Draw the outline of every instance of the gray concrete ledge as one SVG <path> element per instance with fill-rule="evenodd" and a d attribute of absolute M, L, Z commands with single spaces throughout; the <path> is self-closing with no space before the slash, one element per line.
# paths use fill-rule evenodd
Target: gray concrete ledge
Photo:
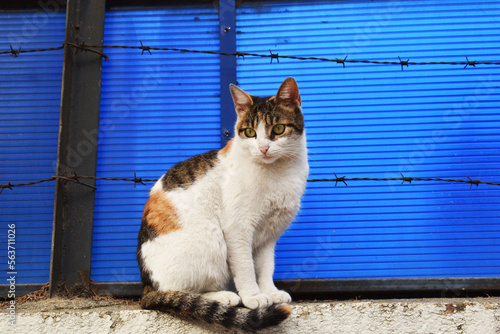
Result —
<path fill-rule="evenodd" d="M 449 333 L 466 334 L 500 334 L 500 298 L 444 299 L 375 300 L 292 303 L 293 310 L 291 317 L 278 327 L 261 331 L 260 333 L 311 333 L 318 334 L 327 333 L 344 334 L 384 333 L 397 334 L 445 334 Z M 99 302 L 82 299 L 67 300 L 61 299 L 51 299 L 19 305 L 15 311 L 16 325 L 9 325 L 9 310 L 1 309 L 0 333 L 54 334 L 58 333 L 71 334 L 90 333 L 94 334 L 105 333 L 177 333 L 181 334 L 218 333 L 237 333 L 234 331 L 218 328 L 204 324 L 180 319 L 159 312 L 142 310 L 138 305 L 126 305 L 115 302 Z"/>

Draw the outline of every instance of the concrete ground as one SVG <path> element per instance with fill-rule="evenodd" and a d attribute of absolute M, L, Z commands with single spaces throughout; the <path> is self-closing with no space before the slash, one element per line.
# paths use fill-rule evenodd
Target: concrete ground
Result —
<path fill-rule="evenodd" d="M 492 298 L 377 300 L 318 302 L 306 302 L 292 303 L 292 316 L 279 326 L 259 332 L 264 334 L 273 333 L 348 334 L 383 333 L 398 334 L 445 334 L 449 333 L 486 334 L 500 334 L 500 298 Z M 16 325 L 9 324 L 9 309 L 0 309 L 0 333 L 52 334 L 109 333 L 174 333 L 185 334 L 214 333 L 221 334 L 238 332 L 195 322 L 180 319 L 155 311 L 142 310 L 138 305 L 128 305 L 114 301 L 95 301 L 83 299 L 66 300 L 57 298 L 17 305 L 15 312 Z"/>

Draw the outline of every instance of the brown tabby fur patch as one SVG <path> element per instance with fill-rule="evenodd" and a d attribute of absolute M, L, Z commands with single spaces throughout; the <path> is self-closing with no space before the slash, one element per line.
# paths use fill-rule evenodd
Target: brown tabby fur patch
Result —
<path fill-rule="evenodd" d="M 300 107 L 293 106 L 285 102 L 284 104 L 278 103 L 275 97 L 267 97 L 263 98 L 252 96 L 253 103 L 250 109 L 242 115 L 240 116 L 236 127 L 238 130 L 238 134 L 243 138 L 245 138 L 243 131 L 246 128 L 250 128 L 257 129 L 258 123 L 262 120 L 266 126 L 267 131 L 270 139 L 274 141 L 274 136 L 272 132 L 273 125 L 280 124 L 286 125 L 286 131 L 283 135 L 295 136 L 293 135 L 300 136 L 304 130 L 304 122 Z"/>
<path fill-rule="evenodd" d="M 205 175 L 206 172 L 214 167 L 217 163 L 217 158 L 218 150 L 214 150 L 202 154 L 196 155 L 188 159 L 178 163 L 168 170 L 162 179 L 162 186 L 165 191 L 169 191 L 178 188 L 187 188 L 197 180 L 201 176 Z"/>
<path fill-rule="evenodd" d="M 143 220 L 159 234 L 166 234 L 172 232 L 181 228 L 181 227 L 178 223 L 179 220 L 174 207 L 168 199 L 159 193 L 151 193 L 150 197 L 145 206 Z"/>

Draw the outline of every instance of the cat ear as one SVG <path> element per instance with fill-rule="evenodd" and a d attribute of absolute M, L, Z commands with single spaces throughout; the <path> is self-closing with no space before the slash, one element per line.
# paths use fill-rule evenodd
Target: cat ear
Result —
<path fill-rule="evenodd" d="M 283 82 L 278 90 L 276 96 L 277 104 L 281 104 L 287 107 L 293 106 L 297 107 L 301 106 L 301 98 L 299 92 L 298 85 L 293 77 L 287 77 Z"/>
<path fill-rule="evenodd" d="M 252 97 L 247 93 L 235 85 L 234 84 L 230 84 L 230 90 L 233 100 L 236 112 L 239 115 L 248 111 L 249 111 L 253 103 Z"/>

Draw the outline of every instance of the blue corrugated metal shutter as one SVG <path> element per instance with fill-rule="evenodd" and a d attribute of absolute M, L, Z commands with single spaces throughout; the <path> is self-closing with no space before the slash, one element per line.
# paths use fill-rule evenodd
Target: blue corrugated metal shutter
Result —
<path fill-rule="evenodd" d="M 238 81 L 242 88 L 256 95 L 272 93 L 286 76 L 295 76 L 301 90 L 307 128 L 311 178 L 333 178 L 333 172 L 346 177 L 399 177 L 401 172 L 408 177 L 467 178 L 498 182 L 500 178 L 500 109 L 500 66 L 470 67 L 443 65 L 401 67 L 392 65 L 346 64 L 346 68 L 334 63 L 282 59 L 271 64 L 263 58 L 238 58 Z M 469 185 L 432 182 L 417 182 L 401 185 L 397 182 L 352 181 L 347 186 L 323 182 L 308 185 L 300 216 L 277 246 L 276 279 L 398 278 L 415 277 L 500 277 L 500 187 L 483 185 L 469 191 Z M 397 61 L 399 57 L 413 61 L 464 61 L 466 56 L 473 61 L 500 61 L 500 3 L 496 1 L 446 1 L 361 1 L 245 2 L 237 11 L 237 45 L 240 52 L 269 53 L 269 49 L 281 55 L 313 56 L 322 57 Z"/>
<path fill-rule="evenodd" d="M 105 49 L 110 58 L 103 66 L 100 131 L 99 136 L 97 177 L 133 177 L 134 173 L 143 178 L 158 178 L 175 163 L 193 155 L 220 147 L 219 55 L 213 55 L 158 51 L 141 55 L 141 50 Z M 134 188 L 131 183 L 98 181 L 96 194 L 92 266 L 92 278 L 98 282 L 127 281 L 140 281 L 140 276 L 135 253 L 142 212 L 151 184 Z M 219 51 L 217 8 L 194 5 L 158 10 L 113 10 L 106 14 L 104 43 L 108 45 L 139 45 L 140 40 L 146 45 L 153 47 L 172 47 Z"/>
<path fill-rule="evenodd" d="M 14 184 L 52 177 L 55 173 L 55 165 L 57 154 L 63 50 L 38 53 L 22 53 L 17 59 L 10 55 L 0 55 L 0 183 L 5 184 L 9 182 Z M 7 282 L 7 234 L 8 224 L 15 224 L 16 277 L 16 284 L 46 283 L 49 279 L 54 197 L 54 182 L 47 182 L 36 185 L 6 189 L 0 194 L 0 235 L 0 260 L 2 267 L 0 278 L 3 284 Z M 52 47 L 64 42 L 65 15 L 45 12 L 38 10 L 20 12 L 0 11 L 0 50 L 10 50 L 10 46 L 23 49 Z"/>

